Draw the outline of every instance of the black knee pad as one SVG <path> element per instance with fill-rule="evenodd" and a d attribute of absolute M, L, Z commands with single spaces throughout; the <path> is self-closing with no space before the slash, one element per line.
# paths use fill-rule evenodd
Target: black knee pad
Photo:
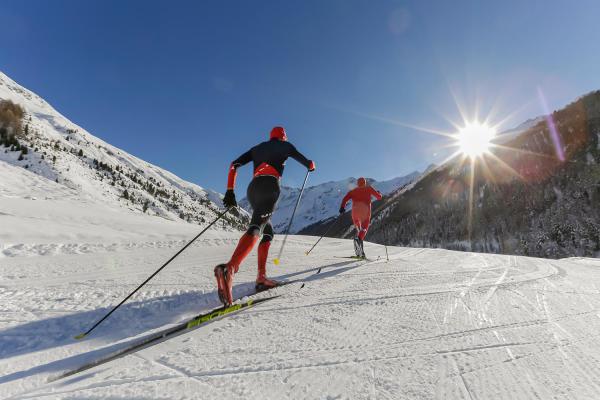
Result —
<path fill-rule="evenodd" d="M 248 234 L 254 236 L 258 236 L 260 233 L 260 226 L 252 224 L 253 225 L 250 225 L 246 232 Z"/>
<path fill-rule="evenodd" d="M 273 229 L 271 223 L 266 223 L 262 230 L 262 232 L 263 236 L 261 240 L 262 243 L 266 242 L 270 242 L 273 238 L 274 234 Z"/>

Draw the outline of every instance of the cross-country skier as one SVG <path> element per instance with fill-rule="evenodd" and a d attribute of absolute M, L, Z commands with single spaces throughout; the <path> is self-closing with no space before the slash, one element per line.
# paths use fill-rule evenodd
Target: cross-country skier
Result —
<path fill-rule="evenodd" d="M 253 210 L 252 216 L 248 230 L 241 238 L 229 262 L 215 267 L 214 271 L 217 282 L 219 298 L 226 305 L 233 304 L 232 290 L 234 274 L 238 271 L 240 265 L 250 252 L 263 234 L 258 249 L 258 271 L 255 288 L 259 291 L 276 287 L 279 283 L 266 277 L 266 265 L 270 244 L 274 234 L 270 220 L 280 193 L 279 181 L 283 173 L 286 160 L 290 156 L 311 171 L 315 171 L 315 163 L 304 156 L 288 141 L 284 128 L 278 126 L 273 128 L 270 134 L 270 140 L 257 145 L 232 162 L 229 170 L 227 190 L 223 200 L 225 207 L 233 207 L 237 206 L 234 190 L 237 173 L 237 168 L 253 161 L 254 171 L 254 176 L 247 189 L 247 197 Z"/>
<path fill-rule="evenodd" d="M 340 214 L 344 214 L 346 205 L 352 199 L 352 219 L 357 231 L 354 241 L 356 256 L 364 258 L 366 257 L 364 252 L 363 241 L 367 233 L 370 224 L 371 214 L 371 208 L 372 196 L 378 200 L 382 200 L 382 194 L 369 185 L 368 186 L 365 178 L 362 177 L 357 180 L 357 187 L 347 193 L 343 199 L 339 210 Z"/>

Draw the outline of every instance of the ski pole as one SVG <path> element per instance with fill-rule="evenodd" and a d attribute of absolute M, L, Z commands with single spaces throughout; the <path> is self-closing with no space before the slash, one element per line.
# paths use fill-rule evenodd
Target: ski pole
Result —
<path fill-rule="evenodd" d="M 389 263 L 389 258 L 387 246 L 387 232 L 384 226 L 384 246 L 386 254 L 386 258 Z"/>
<path fill-rule="evenodd" d="M 330 231 L 339 219 L 342 214 L 339 214 L 332 222 L 329 226 L 325 232 L 317 241 L 311 248 L 311 249 L 306 252 L 305 254 L 307 255 L 311 254 L 310 253 L 317 245 Z"/>
<path fill-rule="evenodd" d="M 174 255 L 140 285 L 109 312 L 102 318 L 98 321 L 89 329 L 84 333 L 75 336 L 75 339 L 81 339 L 88 335 L 91 332 L 131 297 L 171 262 L 203 234 L 212 226 L 224 216 L 230 209 L 229 207 L 222 212 L 206 227 L 196 236 Z"/>
<path fill-rule="evenodd" d="M 277 258 L 276 257 L 273 261 L 275 265 L 279 265 L 280 261 L 286 241 L 290 231 L 296 211 L 301 199 L 308 177 L 310 173 L 310 169 L 307 172 L 297 200 L 289 223 L 285 233 L 284 239 Z"/>

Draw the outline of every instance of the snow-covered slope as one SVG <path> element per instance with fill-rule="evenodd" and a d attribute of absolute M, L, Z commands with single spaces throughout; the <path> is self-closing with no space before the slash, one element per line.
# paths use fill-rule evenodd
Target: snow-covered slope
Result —
<path fill-rule="evenodd" d="M 523 133 L 534 127 L 545 120 L 545 116 L 540 116 L 533 118 L 529 119 L 515 127 L 511 129 L 499 133 L 493 143 L 501 144 L 505 144 L 510 141 L 514 139 Z"/>
<path fill-rule="evenodd" d="M 133 212 L 117 204 L 113 204 L 82 196 L 76 189 L 72 189 L 36 174 L 26 169 L 0 161 L 0 265 L 5 257 L 93 253 L 113 251 L 118 249 L 152 247 L 181 243 L 197 234 L 200 227 L 180 220 L 173 221 L 163 218 L 152 217 L 138 212 Z"/>
<path fill-rule="evenodd" d="M 286 279 L 307 278 L 304 289 L 292 284 L 276 290 L 281 297 L 146 349 L 57 382 L 47 384 L 47 379 L 94 359 L 111 354 L 155 331 L 218 305 L 211 267 L 230 256 L 234 243 L 218 241 L 203 242 L 186 253 L 107 320 L 86 340 L 76 341 L 71 337 L 88 327 L 153 271 L 157 261 L 167 259 L 177 247 L 134 249 L 109 253 L 4 259 L 0 266 L 0 398 L 7 399 L 298 399 L 483 399 L 506 400 L 545 399 L 600 399 L 600 342 L 597 335 L 600 330 L 599 260 L 584 259 L 546 260 L 534 258 L 428 249 L 389 247 L 390 261 L 382 259 L 367 263 L 333 258 L 353 252 L 350 240 L 325 238 L 308 258 L 304 254 L 316 237 L 290 237 L 281 268 L 268 267 L 271 275 Z M 256 272 L 253 254 L 236 275 L 234 294 L 249 293 Z M 382 246 L 366 244 L 367 254 L 374 258 L 386 255 Z"/>
<path fill-rule="evenodd" d="M 383 201 L 388 202 L 392 201 L 407 191 L 411 190 L 414 186 L 430 173 L 438 167 L 436 164 L 431 164 L 421 173 L 415 172 L 404 177 L 397 178 L 387 181 L 379 182 L 373 181 L 369 181 L 373 186 L 386 196 Z M 295 233 L 303 235 L 315 235 L 320 236 L 329 230 L 332 219 L 330 217 L 338 215 L 339 205 L 345 192 L 338 195 L 338 197 L 334 197 L 332 205 L 336 208 L 323 219 L 318 219 L 316 222 L 306 225 Z M 353 178 L 349 178 L 349 189 L 356 187 L 356 180 Z M 347 227 L 341 227 L 348 233 L 354 229 L 351 225 Z M 349 213 L 341 219 L 349 219 L 351 214 Z M 376 201 L 375 206 L 379 205 Z M 377 222 L 377 219 L 372 222 Z"/>
<path fill-rule="evenodd" d="M 25 109 L 23 124 L 25 131 L 18 141 L 28 149 L 25 155 L 23 151 L 0 146 L 0 160 L 25 169 L 75 191 L 81 199 L 98 201 L 109 206 L 117 206 L 131 213 L 146 214 L 173 220 L 183 220 L 194 223 L 204 223 L 214 218 L 220 206 L 220 195 L 197 185 L 183 180 L 171 173 L 136 157 L 101 140 L 65 118 L 38 95 L 22 87 L 0 72 L 0 100 L 10 100 Z M 229 215 L 226 219 L 226 227 L 240 227 L 245 217 Z"/>
<path fill-rule="evenodd" d="M 558 258 L 570 256 L 600 257 L 600 101 L 600 90 L 587 94 L 550 115 L 543 121 L 530 120 L 522 126 L 530 127 L 502 146 L 491 148 L 491 154 L 471 165 L 463 160 L 454 159 L 436 169 L 399 196 L 390 196 L 373 213 L 373 223 L 367 239 L 375 242 L 418 247 L 440 247 L 452 249 Z M 351 219 L 345 218 L 331 234 L 350 238 Z"/>
<path fill-rule="evenodd" d="M 339 206 L 343 197 L 348 191 L 356 186 L 356 178 L 348 178 L 343 180 L 328 182 L 306 188 L 292 225 L 291 232 L 295 233 L 310 225 L 338 214 Z M 283 232 L 287 227 L 301 189 L 282 186 L 280 198 L 272 220 L 275 232 Z M 369 179 L 369 183 L 384 194 L 388 194 L 408 184 L 417 178 L 421 174 L 416 171 L 408 175 L 380 182 Z M 244 198 L 239 204 L 247 211 L 252 211 L 248 201 Z"/>

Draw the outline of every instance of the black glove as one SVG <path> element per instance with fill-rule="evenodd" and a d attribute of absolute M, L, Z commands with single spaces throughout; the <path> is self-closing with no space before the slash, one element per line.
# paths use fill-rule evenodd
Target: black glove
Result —
<path fill-rule="evenodd" d="M 345 212 L 345 207 L 342 207 L 339 209 L 339 213 L 342 214 Z"/>
<path fill-rule="evenodd" d="M 228 189 L 225 194 L 224 198 L 223 199 L 223 203 L 226 208 L 236 207 L 237 203 L 235 195 L 233 189 Z"/>

